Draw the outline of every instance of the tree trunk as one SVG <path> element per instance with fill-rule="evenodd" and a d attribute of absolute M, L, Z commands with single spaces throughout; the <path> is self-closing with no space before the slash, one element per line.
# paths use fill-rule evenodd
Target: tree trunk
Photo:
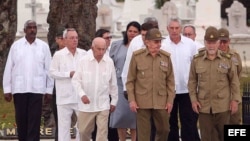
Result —
<path fill-rule="evenodd" d="M 17 29 L 17 1 L 15 0 L 1 0 L 0 3 L 0 78 L 1 80 L 0 84 L 2 84 L 3 73 L 4 71 L 5 65 L 7 58 L 9 50 L 13 42 L 14 42 Z"/>
<path fill-rule="evenodd" d="M 81 48 L 87 50 L 91 47 L 91 43 L 95 33 L 96 28 L 96 24 L 95 22 L 97 15 L 97 8 L 96 3 L 97 5 L 98 0 L 50 0 L 50 9 L 47 20 L 48 24 L 49 24 L 48 41 L 50 47 L 54 44 L 55 40 L 56 31 L 59 26 L 62 26 L 70 28 L 74 28 L 77 30 L 79 38 L 79 48 Z"/>

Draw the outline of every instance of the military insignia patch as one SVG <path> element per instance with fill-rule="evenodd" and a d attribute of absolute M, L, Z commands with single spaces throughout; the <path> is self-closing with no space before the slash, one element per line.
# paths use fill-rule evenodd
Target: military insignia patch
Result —
<path fill-rule="evenodd" d="M 160 66 L 167 67 L 168 67 L 168 63 L 163 61 L 160 61 Z"/>

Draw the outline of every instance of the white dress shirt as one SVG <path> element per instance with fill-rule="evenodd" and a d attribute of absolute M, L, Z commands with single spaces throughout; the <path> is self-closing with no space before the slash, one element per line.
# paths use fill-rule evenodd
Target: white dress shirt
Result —
<path fill-rule="evenodd" d="M 188 88 L 187 86 L 189 77 L 189 73 L 191 62 L 193 58 L 196 53 L 196 47 L 193 40 L 184 36 L 181 36 L 181 40 L 179 43 L 175 44 L 175 43 L 171 41 L 169 36 L 167 36 L 162 42 L 162 49 L 170 53 L 174 71 L 175 79 L 176 90 L 176 94 L 188 93 Z"/>
<path fill-rule="evenodd" d="M 128 48 L 126 57 L 124 65 L 121 76 L 122 77 L 123 87 L 124 91 L 126 91 L 126 84 L 128 72 L 129 66 L 132 56 L 133 52 L 142 48 L 145 48 L 144 41 L 143 43 L 142 37 L 141 35 L 137 35 L 137 36 L 133 38 Z"/>
<path fill-rule="evenodd" d="M 116 74 L 114 64 L 112 60 L 109 56 L 104 55 L 101 61 L 99 62 L 94 58 L 93 53 L 92 54 L 88 54 L 82 58 L 82 59 L 77 67 L 75 74 L 72 79 L 72 83 L 78 95 L 81 97 L 86 95 L 89 98 L 90 102 L 89 104 L 84 104 L 79 98 L 79 104 L 78 102 L 79 110 L 79 111 L 88 112 L 95 112 L 102 111 L 110 109 L 110 97 L 108 96 L 111 96 L 111 105 L 115 105 L 117 104 L 118 96 L 118 89 L 117 85 Z"/>
<path fill-rule="evenodd" d="M 44 93 L 52 94 L 53 86 L 54 88 L 54 83 L 53 79 L 49 77 L 48 72 L 51 60 L 51 55 L 50 50 L 48 44 L 41 40 L 36 38 L 34 42 L 31 44 L 27 41 L 25 37 L 23 37 L 13 43 L 10 49 L 3 76 L 3 85 L 4 93 L 13 93 L 11 94 L 20 93 L 31 93 L 46 94 Z"/>
<path fill-rule="evenodd" d="M 198 53 L 199 49 L 205 47 L 205 46 L 198 41 L 195 41 L 196 49 L 196 53 Z"/>
<path fill-rule="evenodd" d="M 74 55 L 69 51 L 67 47 L 64 47 L 64 48 L 56 52 L 55 53 L 52 60 L 50 68 L 50 73 L 51 77 L 55 79 L 56 91 L 56 101 L 57 105 L 68 104 L 77 103 L 79 98 L 77 94 L 75 92 L 71 82 L 70 73 L 71 71 L 75 71 L 79 61 L 85 54 L 86 56 L 86 51 L 82 49 L 78 48 L 77 48 L 75 53 Z"/>

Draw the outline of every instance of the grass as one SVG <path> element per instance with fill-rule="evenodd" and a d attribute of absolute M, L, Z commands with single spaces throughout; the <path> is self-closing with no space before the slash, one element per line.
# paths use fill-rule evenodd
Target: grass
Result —
<path fill-rule="evenodd" d="M 16 127 L 15 120 L 15 115 L 14 106 L 13 102 L 7 102 L 5 101 L 3 91 L 1 87 L 0 90 L 0 129 L 7 128 L 11 128 Z"/>

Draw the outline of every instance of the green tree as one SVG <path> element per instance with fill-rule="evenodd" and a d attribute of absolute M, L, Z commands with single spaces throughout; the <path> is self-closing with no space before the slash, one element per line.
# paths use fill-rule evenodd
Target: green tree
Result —
<path fill-rule="evenodd" d="M 159 9 L 163 6 L 166 1 L 171 1 L 169 0 L 155 0 L 155 6 L 158 10 Z"/>

